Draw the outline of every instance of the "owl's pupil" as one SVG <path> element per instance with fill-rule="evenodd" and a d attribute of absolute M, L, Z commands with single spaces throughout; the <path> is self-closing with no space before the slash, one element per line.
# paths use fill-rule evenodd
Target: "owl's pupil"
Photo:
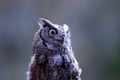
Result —
<path fill-rule="evenodd" d="M 56 32 L 54 29 L 51 29 L 49 32 L 50 35 L 53 36 L 57 33 Z"/>
<path fill-rule="evenodd" d="M 54 35 L 56 33 L 54 31 L 50 31 L 52 32 L 50 33 Z"/>

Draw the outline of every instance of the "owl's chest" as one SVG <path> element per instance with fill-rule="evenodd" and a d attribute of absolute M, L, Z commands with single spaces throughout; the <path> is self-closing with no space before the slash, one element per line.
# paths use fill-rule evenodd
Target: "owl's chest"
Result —
<path fill-rule="evenodd" d="M 44 74 L 41 75 L 45 75 L 49 77 L 49 80 L 59 80 L 60 78 L 64 78 L 61 80 L 68 80 L 69 77 L 67 76 L 70 76 L 71 72 L 71 61 L 70 63 L 71 59 L 67 56 L 69 55 L 65 55 L 57 54 L 56 55 L 48 56 L 46 62 L 45 60 L 44 64 L 40 65 L 39 68 L 40 70 L 38 71 L 42 72 L 43 70 Z"/>
<path fill-rule="evenodd" d="M 48 64 L 52 67 L 65 67 L 69 66 L 70 60 L 71 60 L 68 55 L 64 55 L 59 54 L 52 56 L 49 56 L 48 60 Z"/>
<path fill-rule="evenodd" d="M 68 55 L 64 53 L 57 53 L 53 55 L 40 55 L 37 59 L 39 60 L 37 60 L 39 64 L 42 64 L 49 67 L 65 67 L 69 66 L 71 61 L 71 57 Z"/>

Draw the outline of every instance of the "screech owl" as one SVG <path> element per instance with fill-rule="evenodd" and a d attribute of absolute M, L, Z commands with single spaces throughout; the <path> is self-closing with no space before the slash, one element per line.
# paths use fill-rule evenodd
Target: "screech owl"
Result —
<path fill-rule="evenodd" d="M 31 59 L 31 61 L 29 65 L 29 68 L 27 72 L 27 80 L 80 80 L 81 69 L 79 67 L 78 63 L 75 58 L 73 53 L 70 41 L 70 32 L 69 28 L 65 23 L 63 26 L 55 24 L 54 24 L 48 20 L 43 18 L 40 18 L 39 22 L 38 20 L 38 24 L 40 25 L 40 28 L 36 33 L 34 37 L 33 46 L 33 55 Z"/>

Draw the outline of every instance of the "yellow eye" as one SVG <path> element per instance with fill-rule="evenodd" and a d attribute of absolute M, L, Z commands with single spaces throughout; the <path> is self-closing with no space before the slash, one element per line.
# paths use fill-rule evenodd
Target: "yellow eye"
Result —
<path fill-rule="evenodd" d="M 49 35 L 54 36 L 57 34 L 56 30 L 52 29 L 49 31 Z"/>

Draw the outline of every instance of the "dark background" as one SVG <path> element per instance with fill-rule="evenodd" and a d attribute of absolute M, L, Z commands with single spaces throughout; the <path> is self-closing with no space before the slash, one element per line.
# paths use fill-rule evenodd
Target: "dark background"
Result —
<path fill-rule="evenodd" d="M 61 25 L 63 24 L 67 24 L 70 28 L 72 36 L 71 38 L 72 40 L 72 45 L 75 56 L 77 59 L 82 70 L 83 71 L 81 76 L 83 80 L 120 80 L 120 0 L 0 0 L 0 80 L 26 80 L 26 74 L 32 53 L 32 43 L 34 34 L 39 28 L 37 22 L 41 17 L 44 18 L 48 19 L 54 23 Z"/>

